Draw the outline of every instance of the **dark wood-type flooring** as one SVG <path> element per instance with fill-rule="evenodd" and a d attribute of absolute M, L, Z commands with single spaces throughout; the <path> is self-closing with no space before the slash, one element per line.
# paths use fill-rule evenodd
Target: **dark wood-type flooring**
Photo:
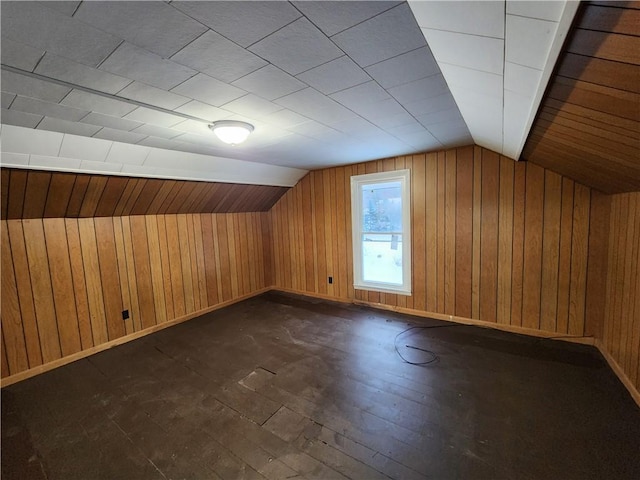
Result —
<path fill-rule="evenodd" d="M 357 306 L 342 305 L 272 292 L 212 313 L 2 389 L 2 479 L 288 479 L 292 478 L 351 479 L 640 479 L 640 410 L 595 348 L 466 326 L 413 330 L 400 336 L 396 343 L 404 356 L 417 363 L 432 358 L 425 350 L 432 350 L 438 358 L 426 367 L 403 363 L 394 348 L 394 339 L 410 325 L 451 325 Z"/>

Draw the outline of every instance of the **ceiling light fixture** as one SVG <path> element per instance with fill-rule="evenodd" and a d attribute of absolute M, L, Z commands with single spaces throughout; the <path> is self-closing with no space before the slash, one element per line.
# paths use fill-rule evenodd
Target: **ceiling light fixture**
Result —
<path fill-rule="evenodd" d="M 224 120 L 215 122 L 209 126 L 209 127 L 221 141 L 231 145 L 236 145 L 245 141 L 249 135 L 254 129 L 253 125 L 245 122 L 229 120 Z"/>

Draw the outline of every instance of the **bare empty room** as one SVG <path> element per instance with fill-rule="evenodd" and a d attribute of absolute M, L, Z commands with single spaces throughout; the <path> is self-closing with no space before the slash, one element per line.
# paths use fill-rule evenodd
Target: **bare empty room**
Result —
<path fill-rule="evenodd" d="M 640 2 L 605 1 L 22 1 L 0 2 L 1 31 L 1 474 L 3 479 L 639 479 L 640 470 Z"/>

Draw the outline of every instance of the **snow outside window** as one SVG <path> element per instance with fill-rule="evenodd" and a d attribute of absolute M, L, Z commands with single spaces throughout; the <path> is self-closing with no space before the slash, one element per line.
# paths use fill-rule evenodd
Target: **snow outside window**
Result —
<path fill-rule="evenodd" d="M 410 200 L 410 170 L 399 171 L 385 172 L 355 176 L 351 176 L 351 191 L 354 271 L 354 288 L 411 295 Z"/>

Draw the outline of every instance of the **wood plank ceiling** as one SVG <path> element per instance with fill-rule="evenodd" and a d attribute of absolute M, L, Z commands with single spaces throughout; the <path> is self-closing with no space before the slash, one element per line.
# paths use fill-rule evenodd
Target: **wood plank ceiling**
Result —
<path fill-rule="evenodd" d="M 219 213 L 268 211 L 289 188 L 284 187 L 206 182 L 136 178 L 127 177 L 28 170 L 3 168 L 1 179 L 2 204 L 1 219 L 69 217 L 73 218 L 194 213 Z"/>
<path fill-rule="evenodd" d="M 640 190 L 640 2 L 615 2 L 595 1 L 583 4 L 574 21 L 574 25 L 547 89 L 523 152 L 524 159 L 572 178 L 609 194 Z"/>

